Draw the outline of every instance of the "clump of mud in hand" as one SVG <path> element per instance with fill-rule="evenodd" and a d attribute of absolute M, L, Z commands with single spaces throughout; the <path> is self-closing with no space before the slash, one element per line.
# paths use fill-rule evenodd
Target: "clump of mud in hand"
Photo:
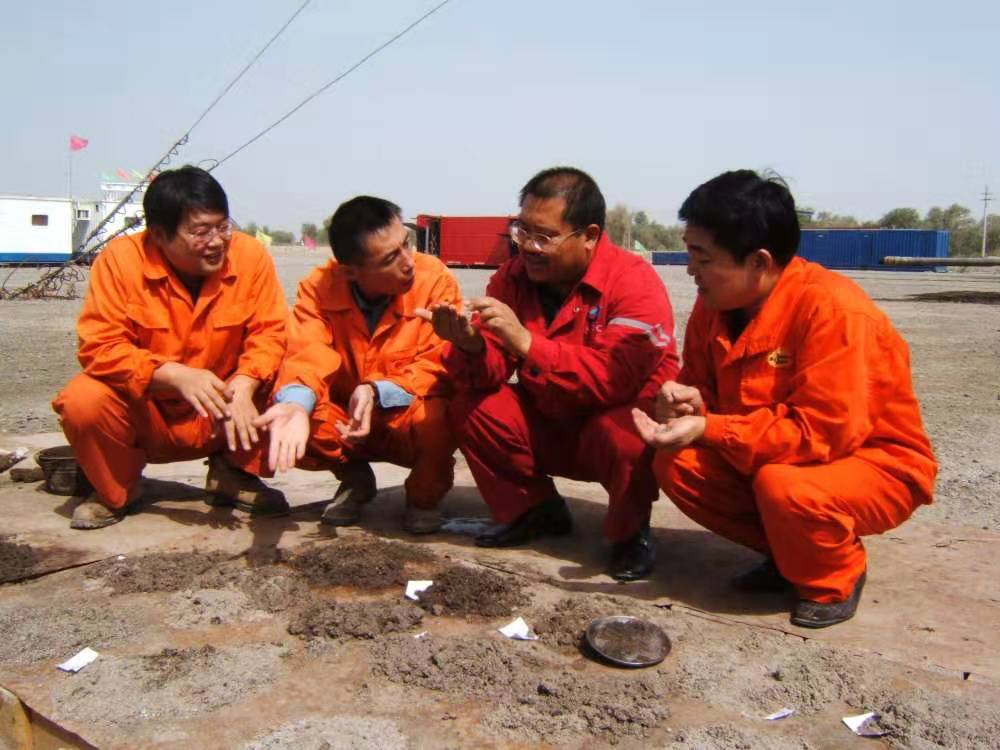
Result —
<path fill-rule="evenodd" d="M 393 682 L 465 697 L 470 695 L 490 702 L 493 708 L 484 723 L 496 732 L 523 742 L 569 743 L 587 733 L 612 743 L 625 736 L 641 736 L 669 715 L 666 691 L 659 672 L 612 674 L 603 670 L 591 674 L 575 671 L 550 659 L 538 644 L 519 644 L 515 648 L 507 641 L 480 638 L 414 639 L 408 636 L 394 636 L 372 643 L 373 671 Z"/>
<path fill-rule="evenodd" d="M 525 594 L 521 583 L 489 571 L 458 565 L 447 568 L 435 577 L 433 586 L 419 594 L 419 605 L 433 614 L 478 615 L 486 617 L 508 616 L 516 606 L 527 604 L 529 600 Z"/>
<path fill-rule="evenodd" d="M 290 561 L 291 566 L 302 574 L 311 584 L 325 586 L 347 586 L 366 589 L 378 589 L 405 584 L 408 577 L 406 570 L 433 567 L 437 560 L 433 554 L 416 547 L 376 539 L 354 538 L 311 547 L 293 556 Z"/>
<path fill-rule="evenodd" d="M 421 623 L 424 613 L 420 608 L 408 602 L 379 600 L 381 601 L 347 602 L 329 601 L 315 604 L 298 613 L 287 627 L 290 634 L 305 637 L 314 637 L 372 639 L 385 634 L 406 631 Z"/>
<path fill-rule="evenodd" d="M 107 560 L 92 566 L 86 572 L 87 578 L 101 578 L 118 594 L 157 592 L 171 592 L 193 587 L 198 577 L 229 558 L 221 552 L 202 553 L 198 552 L 172 552 L 168 553 L 155 553 L 141 556 Z"/>
<path fill-rule="evenodd" d="M 28 545 L 14 542 L 12 538 L 7 536 L 0 536 L 0 583 L 18 580 L 28 576 L 33 572 L 36 559 L 32 548 Z"/>

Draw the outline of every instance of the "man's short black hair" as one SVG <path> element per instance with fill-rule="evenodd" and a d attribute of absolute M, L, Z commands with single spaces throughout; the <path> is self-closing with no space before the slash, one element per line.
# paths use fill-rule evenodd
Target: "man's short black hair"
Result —
<path fill-rule="evenodd" d="M 329 240 L 334 256 L 339 263 L 351 265 L 360 265 L 364 263 L 367 236 L 386 228 L 397 218 L 401 219 L 401 210 L 399 206 L 385 199 L 368 196 L 358 196 L 341 204 L 331 218 L 328 232 Z"/>
<path fill-rule="evenodd" d="M 757 249 L 767 249 L 779 267 L 785 267 L 797 253 L 800 239 L 800 228 L 793 197 L 784 181 L 776 175 L 762 176 L 750 169 L 726 172 L 697 187 L 682 204 L 678 215 L 681 220 L 709 231 L 715 242 L 741 262 Z"/>
<path fill-rule="evenodd" d="M 146 225 L 151 229 L 158 228 L 163 231 L 168 239 L 173 239 L 181 222 L 192 211 L 218 212 L 229 218 L 229 208 L 226 194 L 219 182 L 205 170 L 191 165 L 165 171 L 154 178 L 147 189 L 143 201 Z"/>
<path fill-rule="evenodd" d="M 530 179 L 520 191 L 519 205 L 523 207 L 528 196 L 542 199 L 563 198 L 566 204 L 563 219 L 576 230 L 582 230 L 591 224 L 596 225 L 603 231 L 605 223 L 606 207 L 605 199 L 594 179 L 580 169 L 569 167 L 553 167 L 540 172 Z"/>

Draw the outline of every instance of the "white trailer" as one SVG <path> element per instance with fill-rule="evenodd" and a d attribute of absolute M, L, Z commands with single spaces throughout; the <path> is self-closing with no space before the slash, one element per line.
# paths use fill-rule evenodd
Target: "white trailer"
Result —
<path fill-rule="evenodd" d="M 73 252 L 73 234 L 76 221 L 75 204 L 71 199 L 30 196 L 0 196 L 0 263 L 37 264 L 59 263 L 68 260 Z"/>

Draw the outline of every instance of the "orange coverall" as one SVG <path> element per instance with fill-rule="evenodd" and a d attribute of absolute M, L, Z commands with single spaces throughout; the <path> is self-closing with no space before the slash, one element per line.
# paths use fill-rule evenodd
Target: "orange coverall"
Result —
<path fill-rule="evenodd" d="M 786 268 L 762 309 L 735 341 L 731 340 L 724 313 L 709 310 L 698 299 L 687 326 L 680 381 L 700 388 L 708 414 L 704 436 L 696 444 L 676 452 L 659 451 L 653 465 L 661 488 L 686 515 L 714 532 L 773 557 L 781 574 L 794 585 L 802 598 L 825 603 L 847 599 L 867 563 L 860 536 L 885 532 L 904 522 L 918 505 L 931 502 L 937 467 L 911 383 L 908 347 L 886 316 L 853 281 L 797 257 Z"/>
<path fill-rule="evenodd" d="M 139 480 L 145 463 L 160 463 L 204 457 L 227 447 L 222 429 L 213 435 L 214 425 L 173 392 L 146 393 L 155 369 L 167 362 L 177 362 L 190 367 L 210 370 L 224 382 L 239 373 L 262 381 L 255 400 L 262 407 L 284 352 L 287 306 L 271 258 L 257 240 L 235 231 L 222 270 L 206 279 L 196 302 L 177 278 L 146 231 L 116 239 L 99 255 L 91 270 L 89 288 L 78 323 L 78 358 L 83 368 L 54 399 L 53 406 L 82 469 L 100 497 L 114 508 L 125 506 L 129 489 Z M 251 451 L 232 454 L 232 463 L 242 466 L 263 449 L 260 442 Z"/>
<path fill-rule="evenodd" d="M 372 335 L 356 302 L 343 266 L 333 260 L 318 268 L 300 283 L 290 322 L 288 352 L 282 364 L 275 393 L 290 383 L 309 387 L 318 400 L 313 411 L 307 454 L 299 466 L 311 470 L 330 469 L 336 474 L 348 460 L 385 461 L 413 469 L 405 484 L 407 501 L 418 508 L 435 508 L 453 484 L 455 441 L 447 420 L 447 397 L 452 392 L 441 362 L 444 345 L 430 324 L 415 316 L 414 310 L 440 302 L 461 303 L 461 294 L 455 278 L 437 258 L 416 252 L 414 287 L 391 301 Z M 345 446 L 334 423 L 350 421 L 346 409 L 354 389 L 362 383 L 389 380 L 415 396 L 410 406 L 390 409 L 373 408 L 370 436 L 359 446 Z"/>

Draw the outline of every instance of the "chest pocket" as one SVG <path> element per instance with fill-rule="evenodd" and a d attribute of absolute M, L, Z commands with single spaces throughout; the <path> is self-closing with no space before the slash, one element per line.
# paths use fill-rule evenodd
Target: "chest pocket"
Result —
<path fill-rule="evenodd" d="M 160 308 L 154 308 L 134 303 L 129 303 L 126 308 L 126 314 L 131 323 L 137 337 L 137 347 L 159 354 L 168 355 L 172 354 L 170 345 L 172 340 L 170 319 L 167 310 Z"/>
<path fill-rule="evenodd" d="M 742 365 L 741 390 L 741 399 L 744 405 L 750 407 L 771 406 L 788 400 L 791 394 L 796 368 L 795 354 L 785 348 L 779 347 L 769 351 L 763 351 L 746 358 Z"/>
<path fill-rule="evenodd" d="M 212 329 L 212 342 L 214 351 L 238 354 L 242 351 L 246 334 L 247 323 L 252 314 L 252 310 L 247 306 L 231 308 L 217 312 L 213 311 L 209 319 L 209 323 Z"/>

